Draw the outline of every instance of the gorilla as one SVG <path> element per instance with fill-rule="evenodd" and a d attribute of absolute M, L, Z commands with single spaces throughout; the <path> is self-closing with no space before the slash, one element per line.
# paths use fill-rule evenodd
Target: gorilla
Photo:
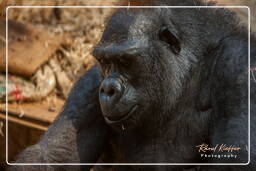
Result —
<path fill-rule="evenodd" d="M 16 163 L 35 163 L 34 165 L 16 165 L 9 168 L 10 171 L 21 170 L 90 170 L 95 163 L 119 163 L 119 165 L 107 166 L 95 166 L 93 170 L 107 170 L 126 171 L 134 170 L 147 171 L 212 170 L 236 171 L 241 170 L 251 171 L 256 169 L 256 134 L 248 130 L 256 128 L 254 124 L 249 127 L 248 112 L 252 123 L 256 121 L 255 113 L 256 105 L 256 82 L 250 74 L 250 67 L 256 64 L 256 35 L 250 35 L 250 42 L 251 50 L 249 55 L 248 28 L 240 25 L 238 17 L 232 12 L 225 8 L 118 8 L 108 21 L 101 39 L 94 49 L 93 54 L 97 61 L 97 65 L 93 67 L 81 77 L 74 86 L 60 114 L 39 142 L 23 151 L 18 157 Z M 131 1 L 131 5 L 154 6 L 197 6 L 214 5 L 214 3 L 206 4 L 198 0 L 139 0 Z M 89 163 L 90 165 L 75 166 L 65 165 L 51 165 L 50 163 Z M 219 163 L 227 166 L 216 165 L 207 166 L 199 163 Z M 194 165 L 180 165 L 184 163 L 194 163 Z M 144 166 L 143 163 L 154 163 L 159 165 L 148 164 Z M 36 163 L 48 163 L 44 165 L 37 165 Z M 176 165 L 166 165 L 173 162 Z"/>

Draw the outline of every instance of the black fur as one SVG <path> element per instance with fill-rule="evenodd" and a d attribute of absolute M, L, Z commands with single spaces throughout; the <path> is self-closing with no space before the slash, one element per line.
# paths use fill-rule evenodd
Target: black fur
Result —
<path fill-rule="evenodd" d="M 101 114 L 100 107 L 98 101 L 98 88 L 101 81 L 101 78 L 97 68 L 94 67 L 78 80 L 71 92 L 66 102 L 62 111 L 49 129 L 41 139 L 39 143 L 26 149 L 18 158 L 17 163 L 81 163 L 85 162 L 90 163 L 95 163 L 101 154 L 107 141 L 107 136 L 109 133 L 109 127 L 105 124 Z M 12 170 L 24 170 L 28 171 L 33 170 L 80 170 L 80 166 L 14 166 L 9 169 Z M 81 166 L 85 170 L 90 169 L 90 166 Z"/>
<path fill-rule="evenodd" d="M 100 43 L 95 47 L 94 54 L 100 64 L 93 68 L 78 81 L 71 92 L 63 111 L 38 144 L 25 150 L 19 157 L 17 162 L 98 162 L 141 163 L 230 163 L 247 163 L 249 159 L 246 149 L 248 142 L 248 39 L 247 28 L 239 25 L 239 21 L 235 14 L 226 9 L 131 9 L 118 9 L 109 20 Z M 132 92 L 127 98 L 137 102 L 138 107 L 127 120 L 116 124 L 105 124 L 99 104 L 98 95 L 100 82 L 110 75 L 120 78 L 128 89 L 133 88 Z M 113 166 L 112 170 L 180 170 L 192 168 L 199 170 L 255 170 L 256 156 L 256 134 L 251 132 L 250 166 L 203 166 L 199 167 L 185 166 Z M 196 146 L 204 143 L 212 146 L 223 144 L 239 146 L 242 150 L 232 153 L 238 155 L 237 159 L 226 159 L 202 158 Z M 206 5 L 196 0 L 147 0 L 141 1 L 141 5 L 174 5 L 178 6 L 187 5 Z M 256 128 L 254 123 L 256 120 L 254 111 L 256 102 L 255 80 L 251 76 L 251 130 Z M 164 27 L 168 27 L 174 35 L 169 42 L 159 39 L 159 31 Z M 256 65 L 256 39 L 252 34 L 251 39 L 251 66 Z M 9 170 L 39 170 L 34 166 L 17 166 Z M 41 170 L 49 170 L 56 169 L 69 170 L 69 167 L 41 166 Z M 113 112 L 119 111 L 129 105 L 127 99 L 121 107 L 117 105 Z M 108 169 L 104 167 L 95 167 L 95 170 Z M 173 50 L 172 43 L 179 44 Z M 71 169 L 80 170 L 78 166 Z"/>

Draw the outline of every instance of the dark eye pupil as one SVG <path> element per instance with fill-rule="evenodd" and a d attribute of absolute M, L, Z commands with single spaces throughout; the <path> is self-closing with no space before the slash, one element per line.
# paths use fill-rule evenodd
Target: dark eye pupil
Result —
<path fill-rule="evenodd" d="M 167 42 L 165 43 L 169 44 L 170 47 L 175 54 L 178 54 L 179 53 L 181 49 L 180 42 L 176 34 L 172 32 L 171 31 L 168 27 L 164 27 L 160 30 L 159 35 L 159 39 L 162 41 Z"/>

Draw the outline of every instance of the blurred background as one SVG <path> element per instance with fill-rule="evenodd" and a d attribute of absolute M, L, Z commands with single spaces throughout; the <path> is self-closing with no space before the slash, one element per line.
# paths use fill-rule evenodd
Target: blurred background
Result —
<path fill-rule="evenodd" d="M 8 161 L 13 161 L 18 153 L 28 146 L 36 143 L 44 132 L 53 121 L 61 109 L 72 85 L 80 76 L 93 65 L 95 61 L 91 55 L 92 48 L 98 42 L 108 16 L 113 12 L 113 9 L 107 8 L 49 8 L 9 8 L 8 13 L 8 90 L 6 95 L 6 70 L 5 49 L 6 41 L 5 10 L 7 6 L 16 5 L 22 6 L 26 5 L 37 6 L 58 6 L 62 5 L 69 6 L 100 6 L 119 5 L 121 0 L 78 0 L 74 1 L 60 0 L 15 0 L 11 1 L 5 0 L 0 0 L 0 170 L 6 168 L 5 159 L 6 143 L 5 145 L 6 134 L 5 130 L 6 110 L 6 103 L 8 103 Z M 256 31 L 256 2 L 253 0 L 217 0 L 218 5 L 248 5 L 251 9 L 251 23 L 252 29 Z M 234 9 L 240 18 L 242 23 L 247 23 L 247 10 Z M 8 94 L 8 102 L 5 101 Z"/>

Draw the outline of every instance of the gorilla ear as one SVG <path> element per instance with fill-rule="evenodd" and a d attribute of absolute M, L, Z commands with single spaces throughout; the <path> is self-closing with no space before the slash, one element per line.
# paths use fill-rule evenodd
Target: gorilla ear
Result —
<path fill-rule="evenodd" d="M 172 32 L 170 28 L 168 27 L 164 27 L 160 29 L 159 34 L 159 39 L 164 42 L 165 42 L 169 45 L 172 50 L 174 54 L 178 54 L 179 53 L 181 49 L 180 40 L 179 40 L 177 35 L 175 34 L 177 33 Z"/>

